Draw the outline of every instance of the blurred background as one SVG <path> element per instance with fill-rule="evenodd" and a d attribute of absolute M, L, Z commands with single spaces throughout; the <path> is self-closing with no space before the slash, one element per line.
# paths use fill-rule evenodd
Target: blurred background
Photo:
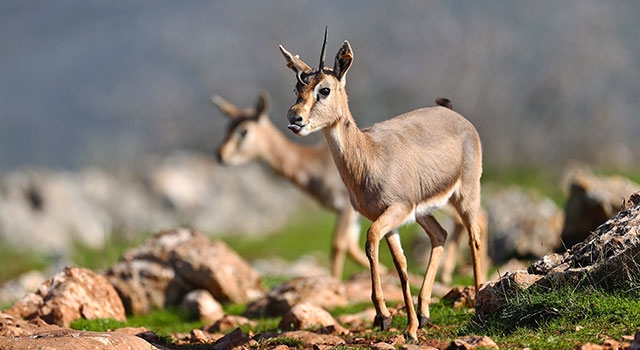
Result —
<path fill-rule="evenodd" d="M 210 166 L 215 148 L 223 137 L 225 120 L 209 101 L 214 92 L 241 106 L 252 106 L 261 89 L 272 95 L 271 119 L 287 136 L 285 112 L 294 101 L 294 78 L 277 48 L 280 43 L 312 65 L 318 61 L 324 27 L 329 27 L 328 57 L 332 57 L 345 39 L 351 43 L 356 57 L 346 83 L 353 115 L 361 127 L 416 108 L 433 105 L 434 97 L 451 98 L 455 109 L 475 123 L 483 142 L 486 175 L 499 174 L 507 169 L 524 169 L 559 177 L 569 163 L 581 162 L 600 169 L 629 172 L 638 169 L 640 88 L 640 3 L 633 1 L 364 1 L 181 1 L 7 0 L 0 2 L 0 232 L 3 246 L 37 246 L 64 255 L 78 239 L 84 245 L 103 246 L 112 232 L 124 232 L 124 236 L 185 224 L 209 232 L 262 232 L 282 227 L 304 199 L 260 166 L 247 165 L 240 170 Z M 306 144 L 320 140 L 320 135 L 295 140 Z M 258 214 L 274 227 L 248 219 Z M 55 232 L 75 234 L 61 243 Z M 53 219 L 55 210 L 73 218 Z M 204 164 L 196 174 L 181 170 L 197 168 Z"/>
<path fill-rule="evenodd" d="M 239 104 L 252 104 L 259 89 L 273 94 L 272 118 L 285 130 L 284 112 L 293 101 L 293 75 L 286 67 L 277 47 L 280 43 L 313 65 L 318 60 L 324 27 L 329 26 L 328 52 L 331 58 L 345 39 L 351 42 L 356 58 L 348 77 L 350 105 L 361 127 L 417 107 L 432 105 L 436 96 L 450 97 L 456 109 L 473 121 L 482 136 L 487 164 L 520 164 L 556 167 L 575 159 L 610 167 L 629 167 L 638 161 L 637 113 L 640 102 L 640 4 L 633 1 L 519 1 L 406 1 L 401 3 L 382 1 L 282 1 L 273 3 L 260 1 L 42 1 L 22 1 L 3 1 L 0 5 L 0 170 L 35 164 L 72 169 L 86 165 L 127 166 L 142 154 L 184 147 L 211 152 L 222 136 L 221 118 L 208 99 L 215 92 Z"/>

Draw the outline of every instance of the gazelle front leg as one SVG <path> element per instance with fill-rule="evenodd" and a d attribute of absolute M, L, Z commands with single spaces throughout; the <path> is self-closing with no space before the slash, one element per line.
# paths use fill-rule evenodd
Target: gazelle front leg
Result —
<path fill-rule="evenodd" d="M 376 316 L 373 324 L 383 330 L 387 329 L 391 322 L 392 317 L 387 307 L 386 307 L 380 279 L 379 248 L 380 241 L 383 235 L 398 227 L 409 217 L 411 210 L 401 205 L 394 205 L 389 208 L 373 222 L 367 233 L 365 250 L 369 260 L 372 285 L 372 301 L 376 310 Z"/>
<path fill-rule="evenodd" d="M 432 215 L 424 215 L 426 216 L 416 217 L 417 221 L 430 237 L 431 243 L 431 252 L 424 279 L 420 291 L 418 302 L 418 311 L 419 327 L 422 328 L 430 322 L 430 312 L 429 307 L 433 286 L 438 268 L 439 262 L 443 254 L 445 241 L 447 237 L 447 233 Z"/>

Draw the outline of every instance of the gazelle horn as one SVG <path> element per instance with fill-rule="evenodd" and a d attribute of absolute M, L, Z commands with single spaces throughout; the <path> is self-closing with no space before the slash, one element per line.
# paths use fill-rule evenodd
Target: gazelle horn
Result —
<path fill-rule="evenodd" d="M 326 53 L 327 36 L 328 26 L 325 27 L 324 40 L 321 53 L 319 65 L 319 71 L 321 72 L 323 70 L 325 61 Z"/>

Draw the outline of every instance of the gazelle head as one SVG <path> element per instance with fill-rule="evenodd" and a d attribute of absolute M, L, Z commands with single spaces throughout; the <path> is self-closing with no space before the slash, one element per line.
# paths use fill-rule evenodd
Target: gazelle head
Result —
<path fill-rule="evenodd" d="M 217 95 L 212 96 L 212 101 L 222 113 L 230 118 L 230 122 L 227 128 L 225 137 L 221 144 L 218 146 L 217 155 L 218 162 L 224 165 L 235 165 L 242 164 L 259 157 L 259 152 L 261 148 L 261 139 L 259 129 L 262 123 L 266 123 L 268 118 L 267 113 L 269 102 L 269 98 L 266 92 L 261 92 L 254 108 L 239 108 Z"/>
<path fill-rule="evenodd" d="M 353 61 L 353 52 L 349 43 L 345 41 L 336 56 L 333 68 L 327 68 L 324 63 L 326 54 L 327 30 L 325 30 L 324 40 L 318 68 L 312 69 L 296 55 L 292 54 L 281 45 L 279 47 L 287 62 L 287 66 L 296 73 L 297 83 L 295 89 L 297 97 L 296 103 L 289 110 L 287 116 L 290 130 L 299 135 L 305 135 L 332 125 L 347 113 L 347 97 L 345 89 L 346 81 L 346 74 Z"/>

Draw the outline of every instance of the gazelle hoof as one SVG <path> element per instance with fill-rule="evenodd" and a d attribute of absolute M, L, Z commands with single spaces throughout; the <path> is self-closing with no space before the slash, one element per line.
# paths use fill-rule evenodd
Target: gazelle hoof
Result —
<path fill-rule="evenodd" d="M 422 316 L 424 315 L 419 314 L 418 316 L 419 324 L 419 328 L 422 328 L 426 326 L 430 323 L 430 317 Z"/>
<path fill-rule="evenodd" d="M 378 315 L 374 318 L 374 327 L 378 327 L 379 329 L 383 331 L 389 328 L 391 324 L 392 318 L 391 316 L 386 317 Z"/>

